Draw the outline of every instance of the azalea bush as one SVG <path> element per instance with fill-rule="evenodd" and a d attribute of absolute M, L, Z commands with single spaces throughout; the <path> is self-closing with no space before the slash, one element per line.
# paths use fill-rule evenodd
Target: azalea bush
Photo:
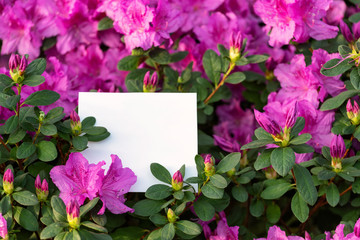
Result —
<path fill-rule="evenodd" d="M 0 201 L 0 237 L 4 239 L 163 239 L 307 239 L 360 239 L 360 154 L 360 111 L 359 107 L 360 81 L 359 0 L 325 0 L 190 0 L 65 1 L 17 0 L 0 2 L 0 171 L 2 179 Z M 131 188 L 138 178 L 127 166 L 127 160 L 108 152 L 111 166 L 105 171 L 105 158 L 91 164 L 82 153 L 88 146 L 89 141 L 102 141 L 111 135 L 104 126 L 98 126 L 94 117 L 88 116 L 81 120 L 77 114 L 77 98 L 80 91 L 123 92 L 192 92 L 197 94 L 198 154 L 194 158 L 198 175 L 188 178 L 185 164 L 174 173 L 155 162 L 149 166 L 154 178 L 162 182 L 148 188 L 145 193 L 132 193 Z"/>

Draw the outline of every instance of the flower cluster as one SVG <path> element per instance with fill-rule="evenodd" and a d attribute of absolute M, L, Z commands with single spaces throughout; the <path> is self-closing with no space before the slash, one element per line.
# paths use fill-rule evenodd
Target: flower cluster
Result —
<path fill-rule="evenodd" d="M 80 153 L 71 153 L 65 166 L 56 166 L 51 170 L 50 175 L 53 181 L 60 191 L 60 196 L 65 203 L 68 204 L 74 200 L 78 205 L 82 205 L 86 199 L 91 199 L 98 197 L 102 200 L 103 205 L 98 214 L 104 214 L 105 210 L 105 207 L 115 214 L 119 214 L 127 212 L 132 212 L 134 210 L 124 205 L 125 199 L 124 194 L 128 192 L 137 179 L 134 173 L 128 168 L 123 168 L 121 160 L 115 155 L 111 155 L 112 162 L 105 176 L 102 167 L 106 163 L 103 161 L 96 164 L 89 164 L 86 158 Z"/>

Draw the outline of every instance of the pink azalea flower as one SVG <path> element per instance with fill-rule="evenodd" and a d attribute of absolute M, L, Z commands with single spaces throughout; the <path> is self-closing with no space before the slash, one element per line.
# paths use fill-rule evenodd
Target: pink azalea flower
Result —
<path fill-rule="evenodd" d="M 220 212 L 219 214 L 221 218 L 217 225 L 217 227 L 214 232 L 212 236 L 210 236 L 210 240 L 238 240 L 238 234 L 239 226 L 237 226 L 229 227 L 227 223 L 226 217 L 224 212 Z"/>
<path fill-rule="evenodd" d="M 7 222 L 6 220 L 0 212 L 0 237 L 4 239 L 6 239 L 7 236 L 8 238 L 7 234 L 8 236 Z"/>
<path fill-rule="evenodd" d="M 117 214 L 121 214 L 127 212 L 134 212 L 134 210 L 128 207 L 124 203 L 125 201 L 124 194 L 128 192 L 133 184 L 136 182 L 137 178 L 133 171 L 131 169 L 122 167 L 122 163 L 120 159 L 117 155 L 111 155 L 112 163 L 106 175 L 102 181 L 102 185 L 99 190 L 99 196 L 103 203 L 103 206 L 100 210 L 98 214 L 103 214 L 106 206 L 112 213 Z"/>
<path fill-rule="evenodd" d="M 334 26 L 331 26 L 321 21 L 320 19 L 326 16 L 326 12 L 330 6 L 331 0 L 258 0 L 253 7 L 255 11 L 261 18 L 267 26 L 267 30 L 271 31 L 269 44 L 272 46 L 280 46 L 289 43 L 294 38 L 295 41 L 301 43 L 306 41 L 311 37 L 318 40 L 333 38 L 337 35 L 338 28 Z"/>
<path fill-rule="evenodd" d="M 342 0 L 333 0 L 330 4 L 330 6 L 326 13 L 326 17 L 324 19 L 325 22 L 331 25 L 338 25 L 343 18 L 347 7 L 344 1 Z"/>
<path fill-rule="evenodd" d="M 57 187 L 60 191 L 60 197 L 66 205 L 72 200 L 76 200 L 80 206 L 83 204 L 86 198 L 92 199 L 96 197 L 100 188 L 102 184 L 102 178 L 104 171 L 101 167 L 106 164 L 103 160 L 97 164 L 89 164 L 86 158 L 80 153 L 76 152 L 77 153 L 71 153 L 67 162 L 65 166 L 63 165 L 55 166 L 50 172 L 50 176 Z"/>

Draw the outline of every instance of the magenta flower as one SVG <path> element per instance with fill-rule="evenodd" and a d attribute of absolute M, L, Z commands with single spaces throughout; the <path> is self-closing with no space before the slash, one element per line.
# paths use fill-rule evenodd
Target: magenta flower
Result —
<path fill-rule="evenodd" d="M 2 237 L 4 239 L 8 239 L 7 221 L 6 220 L 0 212 L 0 237 Z"/>
<path fill-rule="evenodd" d="M 105 177 L 103 177 L 102 184 L 99 189 L 99 194 L 100 200 L 104 203 L 98 214 L 103 214 L 105 211 L 105 206 L 111 212 L 115 214 L 121 214 L 127 212 L 134 212 L 134 210 L 128 207 L 124 204 L 125 200 L 124 194 L 128 192 L 133 184 L 135 184 L 137 177 L 131 169 L 122 167 L 122 163 L 120 159 L 117 155 L 111 155 L 112 162 L 107 173 Z"/>
<path fill-rule="evenodd" d="M 295 124 L 297 118 L 298 110 L 298 104 L 299 103 L 295 102 L 294 106 L 289 110 L 286 117 L 285 128 L 292 128 Z"/>
<path fill-rule="evenodd" d="M 92 199 L 97 197 L 99 189 L 101 188 L 102 178 L 104 171 L 101 167 L 106 164 L 103 160 L 97 164 L 89 164 L 86 158 L 80 153 L 76 152 L 77 153 L 71 153 L 67 161 L 66 165 L 55 166 L 50 172 L 50 176 L 57 187 L 60 191 L 60 198 L 67 204 L 72 200 L 76 200 L 81 206 L 86 198 Z"/>
<path fill-rule="evenodd" d="M 324 19 L 325 22 L 331 25 L 335 25 L 334 26 L 338 25 L 343 18 L 347 7 L 344 1 L 342 0 L 333 0 L 330 4 L 330 5 L 326 13 L 326 17 Z"/>
<path fill-rule="evenodd" d="M 330 148 L 330 154 L 332 158 L 337 158 L 341 159 L 343 158 L 346 151 L 346 149 L 345 145 L 344 140 L 341 135 L 337 135 L 332 138 Z"/>
<path fill-rule="evenodd" d="M 297 236 L 286 236 L 286 235 L 285 231 L 281 230 L 278 226 L 275 225 L 269 228 L 267 238 L 258 238 L 253 240 L 304 240 L 304 238 Z M 311 240 L 310 236 L 306 231 L 305 236 L 305 240 Z"/>
<path fill-rule="evenodd" d="M 219 212 L 219 215 L 220 219 L 217 223 L 217 227 L 212 234 L 210 230 L 209 232 L 210 236 L 206 236 L 207 238 L 209 237 L 209 240 L 238 240 L 238 234 L 239 226 L 229 227 L 227 221 L 226 217 L 224 212 Z M 201 225 L 203 225 L 207 226 L 207 224 L 205 223 Z"/>
<path fill-rule="evenodd" d="M 78 229 L 80 226 L 80 207 L 77 201 L 73 199 L 66 205 L 67 219 L 70 227 L 74 229 Z"/>
<path fill-rule="evenodd" d="M 295 41 L 300 43 L 305 42 L 311 37 L 317 40 L 322 40 L 336 37 L 338 29 L 337 27 L 326 24 L 320 19 L 326 16 L 326 11 L 329 9 L 331 1 L 307 0 L 296 0 L 292 1 L 280 0 L 258 0 L 254 6 L 255 13 L 259 15 L 266 25 L 266 28 L 269 32 L 271 29 L 269 45 L 274 46 L 281 46 L 288 43 L 294 38 Z"/>
<path fill-rule="evenodd" d="M 266 113 L 261 113 L 255 109 L 254 111 L 255 117 L 260 126 L 266 131 L 272 135 L 276 136 L 281 134 L 282 131 L 281 128 L 277 122 L 271 119 L 270 118 Z"/>

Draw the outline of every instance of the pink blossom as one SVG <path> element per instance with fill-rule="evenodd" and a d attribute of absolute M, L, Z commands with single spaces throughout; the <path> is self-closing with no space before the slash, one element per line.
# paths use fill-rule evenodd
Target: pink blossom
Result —
<path fill-rule="evenodd" d="M 228 226 L 226 217 L 224 212 L 220 212 L 219 214 L 220 216 L 220 220 L 217 224 L 217 227 L 210 238 L 208 239 L 213 240 L 238 240 L 238 234 L 239 226 L 230 227 Z"/>
<path fill-rule="evenodd" d="M 7 222 L 6 220 L 0 212 L 0 237 L 3 237 L 1 238 L 6 239 L 7 235 L 8 235 Z"/>
<path fill-rule="evenodd" d="M 97 197 L 98 192 L 101 187 L 102 183 L 102 178 L 104 171 L 101 167 L 106 164 L 103 160 L 97 164 L 89 164 L 87 160 L 81 153 L 76 152 L 70 154 L 69 158 L 65 166 L 63 165 L 56 166 L 50 171 L 50 175 L 55 185 L 59 188 L 60 192 L 60 198 L 64 201 L 66 205 L 72 200 L 76 200 L 80 206 L 83 204 L 86 198 L 92 199 Z"/>
<path fill-rule="evenodd" d="M 127 212 L 134 212 L 134 210 L 128 207 L 124 203 L 125 201 L 124 194 L 128 192 L 133 184 L 136 182 L 137 178 L 133 171 L 131 169 L 122 167 L 122 163 L 120 159 L 117 155 L 111 155 L 112 163 L 106 175 L 102 181 L 102 185 L 99 190 L 99 196 L 103 203 L 103 206 L 100 210 L 98 214 L 103 214 L 106 206 L 112 213 L 117 214 L 121 214 Z"/>
<path fill-rule="evenodd" d="M 346 6 L 345 2 L 342 0 L 333 0 L 330 4 L 330 6 L 326 13 L 326 17 L 324 19 L 325 22 L 331 25 L 338 25 L 343 18 L 347 7 Z"/>
<path fill-rule="evenodd" d="M 327 24 L 320 20 L 322 18 L 326 16 L 326 12 L 330 6 L 331 0 L 324 0 L 320 1 L 316 0 L 259 0 L 255 3 L 254 8 L 255 12 L 259 15 L 266 25 L 268 31 L 271 31 L 269 44 L 272 46 L 280 46 L 289 43 L 294 38 L 295 41 L 301 43 L 306 41 L 311 37 L 318 40 L 333 38 L 337 35 L 338 28 Z"/>

